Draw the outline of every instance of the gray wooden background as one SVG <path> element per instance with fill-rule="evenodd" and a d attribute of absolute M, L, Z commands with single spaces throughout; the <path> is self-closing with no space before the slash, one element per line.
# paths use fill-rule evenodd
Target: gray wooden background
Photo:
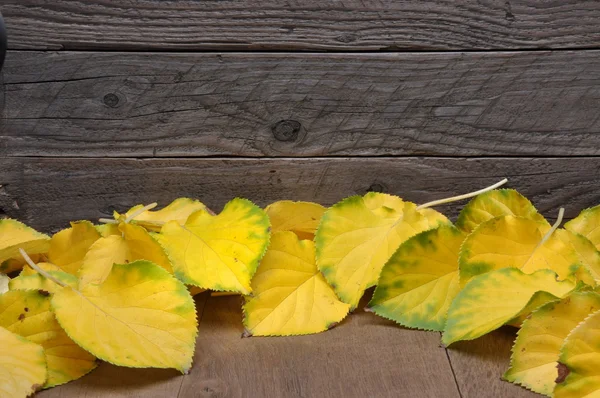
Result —
<path fill-rule="evenodd" d="M 331 2 L 275 0 L 258 1 L 58 0 L 0 0 L 8 31 L 9 49 L 3 75 L 4 105 L 0 122 L 0 214 L 15 217 L 48 232 L 66 226 L 69 220 L 104 217 L 135 204 L 157 201 L 162 205 L 179 196 L 195 196 L 217 210 L 234 196 L 244 196 L 262 205 L 280 199 L 313 200 L 328 205 L 350 195 L 373 190 L 389 192 L 419 202 L 473 190 L 508 176 L 511 186 L 527 194 L 547 217 L 553 218 L 562 205 L 570 218 L 583 208 L 599 203 L 600 133 L 600 1 L 525 1 L 459 0 L 350 1 Z M 441 209 L 455 216 L 457 205 Z"/>

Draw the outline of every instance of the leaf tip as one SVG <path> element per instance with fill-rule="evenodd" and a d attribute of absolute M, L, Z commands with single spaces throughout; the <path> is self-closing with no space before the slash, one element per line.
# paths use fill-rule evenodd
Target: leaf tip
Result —
<path fill-rule="evenodd" d="M 247 338 L 252 337 L 252 332 L 247 329 L 244 329 L 243 334 L 242 332 L 241 338 Z"/>
<path fill-rule="evenodd" d="M 339 323 L 340 322 L 333 322 L 327 325 L 327 330 L 330 330 L 336 327 Z"/>

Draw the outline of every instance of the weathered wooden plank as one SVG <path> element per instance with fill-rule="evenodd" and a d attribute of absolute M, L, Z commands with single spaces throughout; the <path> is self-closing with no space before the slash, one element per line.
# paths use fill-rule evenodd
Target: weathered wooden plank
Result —
<path fill-rule="evenodd" d="M 107 363 L 102 363 L 93 372 L 76 381 L 38 393 L 35 397 L 42 398 L 83 397 L 90 398 L 131 398 L 135 397 L 146 398 L 153 398 L 176 397 L 181 387 L 185 377 L 175 370 L 161 369 L 139 369 L 120 367 Z M 198 319 L 201 319 L 209 294 L 205 292 L 195 297 Z"/>
<path fill-rule="evenodd" d="M 400 195 L 406 199 L 419 203 L 480 189 L 505 177 L 510 179 L 509 186 L 517 189 L 529 197 L 546 216 L 553 218 L 561 206 L 566 207 L 567 217 L 574 217 L 581 209 L 600 203 L 600 158 L 385 158 L 233 159 L 77 159 L 18 158 L 0 160 L 0 185 L 7 179 L 14 182 L 5 187 L 4 212 L 44 231 L 51 231 L 67 225 L 69 220 L 88 219 L 111 216 L 113 209 L 124 210 L 135 204 L 157 202 L 164 206 L 176 197 L 187 196 L 198 198 L 218 212 L 226 202 L 237 196 L 249 198 L 262 206 L 276 200 L 286 199 L 316 201 L 328 206 L 350 195 L 362 194 L 369 190 L 381 190 Z M 438 208 L 453 218 L 463 204 Z M 17 178 L 4 169 L 20 170 L 21 176 Z M 5 205 L 18 201 L 19 209 Z"/>
<path fill-rule="evenodd" d="M 505 327 L 472 341 L 459 342 L 448 348 L 448 352 L 450 360 L 462 398 L 484 398 L 507 397 L 539 398 L 540 395 L 510 383 L 501 380 L 501 377 L 508 368 L 510 363 L 510 351 L 516 335 L 516 328 Z"/>
<path fill-rule="evenodd" d="M 314 50 L 479 49 L 552 48 L 576 48 L 597 46 L 600 38 L 597 22 L 600 18 L 600 4 L 594 0 L 565 0 L 550 2 L 531 0 L 514 1 L 474 0 L 408 0 L 404 1 L 346 0 L 342 2 L 295 1 L 285 0 L 206 1 L 186 0 L 168 2 L 153 0 L 135 0 L 124 2 L 113 0 L 74 1 L 62 0 L 3 0 L 1 9 L 7 20 L 10 47 L 16 49 L 195 49 L 245 49 L 249 50 L 276 49 Z"/>
<path fill-rule="evenodd" d="M 5 105 L 0 133 L 0 155 L 23 156 L 148 157 L 187 156 L 296 156 L 441 155 L 445 156 L 528 155 L 535 156 L 600 155 L 600 149 L 600 51 L 569 52 L 358 54 L 163 54 L 10 52 L 5 68 Z"/>
<path fill-rule="evenodd" d="M 179 397 L 203 396 L 210 397 L 411 397 L 419 398 L 430 397 L 459 398 L 457 388 L 445 353 L 439 342 L 439 334 L 399 328 L 391 322 L 359 310 L 330 331 L 318 335 L 266 338 L 262 337 L 240 338 L 243 331 L 241 297 L 210 297 L 200 326 L 201 330 L 197 344 L 196 364 L 189 376 L 184 379 Z"/>

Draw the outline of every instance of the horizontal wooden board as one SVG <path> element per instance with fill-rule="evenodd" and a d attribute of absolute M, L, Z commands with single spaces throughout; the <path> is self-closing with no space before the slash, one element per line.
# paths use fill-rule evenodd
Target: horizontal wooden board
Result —
<path fill-rule="evenodd" d="M 594 0 L 566 0 L 541 2 L 537 0 L 507 1 L 483 0 L 409 0 L 401 1 L 349 0 L 341 2 L 299 1 L 280 0 L 206 1 L 184 0 L 177 1 L 133 0 L 125 2 L 113 0 L 2 0 L 2 10 L 8 26 L 10 47 L 16 49 L 119 49 L 195 49 L 222 49 L 367 50 L 511 49 L 520 48 L 577 48 L 597 46 L 599 39 L 600 3 Z"/>
<path fill-rule="evenodd" d="M 6 215 L 17 218 L 41 230 L 50 232 L 65 226 L 72 220 L 97 218 L 111 216 L 114 209 L 122 211 L 136 204 L 157 202 L 162 206 L 179 197 L 187 196 L 200 199 L 215 211 L 219 211 L 226 202 L 237 196 L 245 197 L 263 206 L 273 201 L 285 199 L 314 201 L 330 206 L 345 197 L 373 190 L 396 194 L 408 200 L 420 203 L 477 190 L 508 176 L 510 186 L 527 195 L 544 215 L 551 219 L 558 213 L 558 207 L 565 206 L 567 217 L 573 217 L 582 209 L 600 203 L 600 158 L 385 158 L 233 159 L 96 159 L 0 158 L 0 207 Z M 455 217 L 463 203 L 438 207 L 451 217 Z"/>
<path fill-rule="evenodd" d="M 0 128 L 0 155 L 21 156 L 145 157 L 196 156 L 307 156 L 432 155 L 457 156 L 518 155 L 542 156 L 600 155 L 600 51 L 568 52 L 357 54 L 166 54 L 10 52 L 5 67 L 5 106 Z"/>

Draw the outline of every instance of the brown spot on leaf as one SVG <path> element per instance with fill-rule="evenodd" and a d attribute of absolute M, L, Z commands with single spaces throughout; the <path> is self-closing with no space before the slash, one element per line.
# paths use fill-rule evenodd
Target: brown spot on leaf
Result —
<path fill-rule="evenodd" d="M 48 291 L 44 290 L 38 290 L 38 293 L 43 296 L 46 297 L 50 295 L 50 293 Z"/>
<path fill-rule="evenodd" d="M 19 315 L 18 319 L 19 321 L 23 321 L 25 318 L 25 313 L 24 315 L 23 313 Z"/>
<path fill-rule="evenodd" d="M 26 306 L 24 309 L 25 312 L 28 312 L 29 310 L 28 306 L 27 308 Z"/>
<path fill-rule="evenodd" d="M 524 348 L 521 349 L 521 352 L 525 352 L 526 350 L 525 346 Z"/>
<path fill-rule="evenodd" d="M 568 375 L 569 375 L 570 371 L 567 366 L 561 363 L 558 363 L 557 367 L 558 371 L 558 376 L 555 381 L 557 384 L 562 383 L 564 382 Z"/>

